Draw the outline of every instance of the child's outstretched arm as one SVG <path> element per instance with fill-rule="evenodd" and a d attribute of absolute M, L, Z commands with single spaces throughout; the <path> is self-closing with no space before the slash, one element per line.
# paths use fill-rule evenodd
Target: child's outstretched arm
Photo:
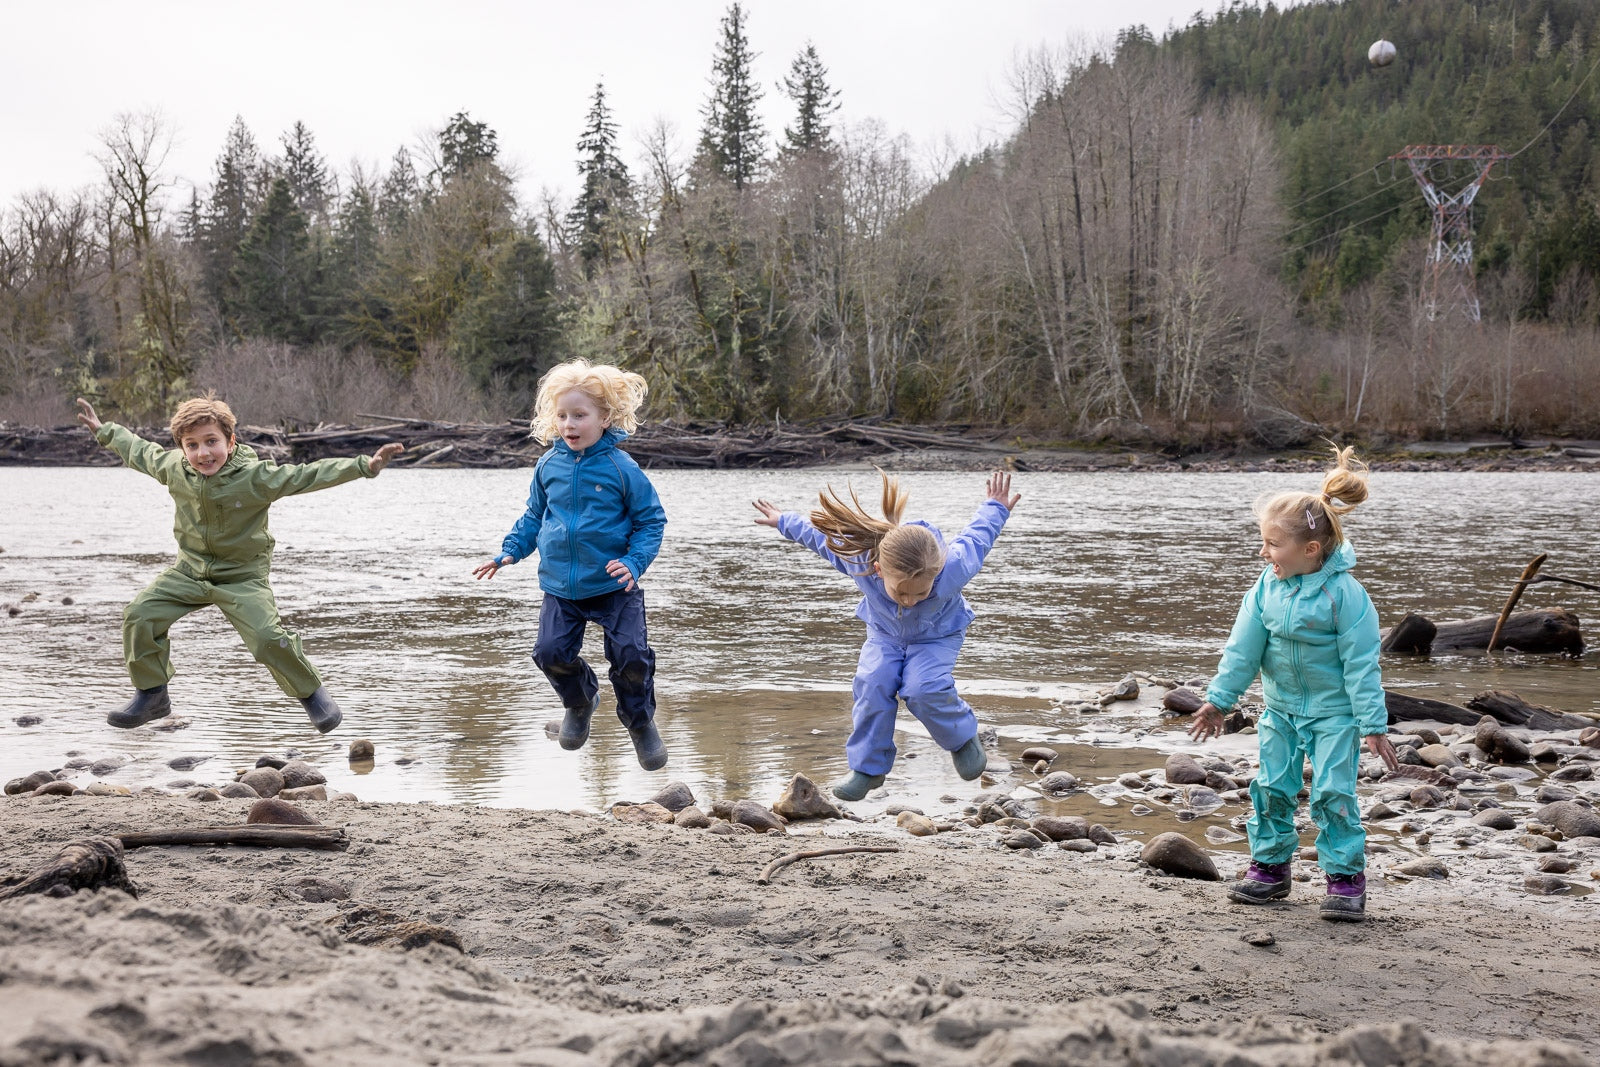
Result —
<path fill-rule="evenodd" d="M 1207 690 L 1206 701 L 1194 715 L 1189 732 L 1195 740 L 1204 741 L 1223 733 L 1223 713 L 1232 709 L 1259 673 L 1268 635 L 1260 613 L 1260 598 L 1264 576 L 1244 597 L 1222 656 L 1217 673 Z"/>
<path fill-rule="evenodd" d="M 946 565 L 941 575 L 941 592 L 945 582 L 952 582 L 955 589 L 963 588 L 979 572 L 998 535 L 1022 495 L 1011 491 L 1011 477 L 1009 473 L 997 471 L 990 473 L 986 485 L 987 495 L 970 524 L 950 543 Z"/>
<path fill-rule="evenodd" d="M 89 401 L 81 397 L 76 400 L 78 421 L 91 430 L 97 442 L 115 451 L 129 468 L 151 476 L 166 484 L 170 470 L 181 461 L 177 454 L 153 442 L 145 440 L 117 423 L 102 423 Z"/>
<path fill-rule="evenodd" d="M 264 463 L 253 469 L 252 479 L 259 492 L 269 501 L 332 487 L 363 477 L 375 477 L 404 447 L 401 443 L 391 442 L 380 447 L 374 455 L 349 458 L 329 458 L 301 464 L 277 464 Z"/>
<path fill-rule="evenodd" d="M 829 548 L 825 536 L 813 526 L 807 518 L 797 512 L 783 512 L 766 500 L 762 499 L 753 502 L 754 507 L 762 514 L 754 522 L 775 528 L 786 538 L 801 544 L 810 549 L 847 576 L 858 577 L 867 572 L 864 564 L 855 564 L 840 557 Z"/>
<path fill-rule="evenodd" d="M 536 548 L 546 508 L 546 496 L 539 477 L 543 466 L 543 461 L 535 468 L 526 509 L 503 540 L 501 550 L 493 559 L 473 569 L 473 574 L 477 579 L 493 578 L 501 567 L 513 564 L 532 555 Z"/>

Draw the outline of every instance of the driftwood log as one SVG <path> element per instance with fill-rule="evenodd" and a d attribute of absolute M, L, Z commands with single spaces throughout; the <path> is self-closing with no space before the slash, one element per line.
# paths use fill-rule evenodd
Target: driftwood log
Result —
<path fill-rule="evenodd" d="M 1381 648 L 1383 652 L 1425 654 L 1486 652 L 1500 619 L 1492 615 L 1460 621 L 1435 623 L 1412 613 L 1385 634 Z M 1581 654 L 1584 647 L 1578 615 L 1566 609 L 1556 608 L 1515 612 L 1505 619 L 1495 647 L 1529 653 Z"/>
<path fill-rule="evenodd" d="M 889 853 L 902 851 L 898 846 L 843 846 L 794 852 L 775 859 L 767 865 L 757 880 L 758 884 L 768 884 L 778 871 L 789 865 L 802 860 L 831 856 L 859 853 Z"/>
<path fill-rule="evenodd" d="M 36 870 L 16 884 L 0 890 L 0 900 L 31 894 L 41 894 L 49 896 L 69 896 L 81 889 L 114 888 L 137 898 L 138 890 L 127 874 L 123 859 L 123 844 L 117 837 L 95 837 L 68 843 L 50 863 Z"/>
<path fill-rule="evenodd" d="M 1408 721 L 1427 720 L 1465 725 L 1475 725 L 1482 717 L 1483 713 L 1470 711 L 1460 706 L 1437 700 L 1411 696 L 1385 690 L 1389 724 Z"/>
<path fill-rule="evenodd" d="M 213 845 L 228 844 L 261 847 L 280 847 L 342 850 L 348 847 L 349 842 L 343 828 L 318 825 L 305 826 L 249 824 L 215 827 L 201 827 L 126 833 L 118 835 L 124 848 L 159 846 Z"/>
<path fill-rule="evenodd" d="M 1539 731 L 1580 730 L 1594 725 L 1594 721 L 1584 716 L 1565 713 L 1548 707 L 1527 702 L 1515 693 L 1491 690 L 1478 694 L 1467 702 L 1467 707 L 1483 715 L 1489 715 L 1505 725 L 1520 726 Z"/>

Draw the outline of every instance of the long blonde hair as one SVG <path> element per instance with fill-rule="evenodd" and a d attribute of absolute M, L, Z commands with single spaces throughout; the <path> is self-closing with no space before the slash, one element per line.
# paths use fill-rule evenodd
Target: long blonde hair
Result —
<path fill-rule="evenodd" d="M 1345 540 L 1342 524 L 1343 517 L 1368 498 L 1368 466 L 1354 457 L 1354 447 L 1341 448 L 1330 442 L 1335 464 L 1325 475 L 1320 492 L 1314 493 L 1288 491 L 1269 495 L 1257 501 L 1255 513 L 1258 520 L 1271 525 L 1300 544 L 1317 541 L 1321 544 L 1323 561 Z"/>
<path fill-rule="evenodd" d="M 880 519 L 866 513 L 854 488 L 847 484 L 850 500 L 849 504 L 830 486 L 819 495 L 819 508 L 811 513 L 811 523 L 825 535 L 829 548 L 845 559 L 861 559 L 891 572 L 897 576 L 914 580 L 936 575 L 944 566 L 944 552 L 939 542 L 927 527 L 900 523 L 909 495 L 898 481 L 879 469 L 882 484 L 881 507 L 884 517 Z"/>
<path fill-rule="evenodd" d="M 608 364 L 592 364 L 581 358 L 562 363 L 551 370 L 540 380 L 530 432 L 543 443 L 548 443 L 558 434 L 555 411 L 560 398 L 573 389 L 579 389 L 593 401 L 614 427 L 628 433 L 634 432 L 638 425 L 637 412 L 644 402 L 648 388 L 646 380 L 640 375 Z"/>

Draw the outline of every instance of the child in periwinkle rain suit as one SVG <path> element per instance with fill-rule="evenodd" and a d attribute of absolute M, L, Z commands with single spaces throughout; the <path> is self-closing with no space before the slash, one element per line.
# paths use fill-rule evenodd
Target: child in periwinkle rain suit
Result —
<path fill-rule="evenodd" d="M 809 519 L 796 512 L 782 512 L 764 499 L 754 502 L 762 517 L 754 520 L 809 548 L 854 580 L 864 596 L 855 614 L 868 625 L 853 685 L 853 728 L 846 747 L 850 773 L 831 785 L 833 794 L 844 800 L 857 801 L 882 783 L 895 758 L 894 723 L 900 699 L 951 757 L 960 776 L 967 781 L 979 777 L 988 761 L 977 738 L 976 716 L 956 690 L 952 669 L 974 615 L 961 592 L 977 573 L 1021 494 L 1011 494 L 1011 475 L 998 471 L 987 479 L 987 497 L 966 529 L 947 546 L 938 529 L 923 521 L 899 522 L 908 496 L 895 479 L 883 474 L 882 521 L 866 514 L 852 491 L 850 505 L 829 488 Z"/>
<path fill-rule="evenodd" d="M 376 476 L 403 447 L 398 443 L 384 444 L 372 457 L 330 458 L 309 463 L 280 465 L 261 461 L 249 446 L 235 442 L 235 415 L 226 403 L 209 395 L 182 402 L 173 415 L 168 428 L 179 449 L 168 450 L 114 423 L 101 423 L 89 401 L 78 398 L 79 420 L 94 432 L 97 442 L 115 451 L 130 468 L 152 476 L 165 485 L 175 504 L 174 532 L 179 550 L 177 561 L 129 603 L 122 614 L 125 662 L 137 691 L 132 700 L 106 717 L 112 726 L 132 729 L 171 713 L 167 684 L 173 675 L 167 634 L 173 622 L 207 605 L 217 606 L 285 693 L 299 700 L 315 728 L 325 733 L 339 725 L 343 713 L 325 689 L 318 671 L 303 654 L 299 637 L 282 627 L 269 579 L 274 541 L 268 529 L 268 509 L 276 499 Z"/>
<path fill-rule="evenodd" d="M 1365 837 L 1355 793 L 1361 741 L 1392 770 L 1399 765 L 1386 733 L 1388 720 L 1378 661 L 1380 638 L 1376 611 L 1367 592 L 1350 573 L 1356 555 L 1343 534 L 1341 518 L 1368 497 L 1365 466 L 1352 466 L 1353 449 L 1334 448 L 1336 466 L 1326 475 L 1320 493 L 1283 492 L 1257 503 L 1263 557 L 1269 564 L 1243 600 L 1215 676 L 1189 733 L 1202 741 L 1222 733 L 1222 718 L 1260 673 L 1266 706 L 1258 724 L 1260 768 L 1250 787 L 1253 810 L 1247 824 L 1252 860 L 1247 873 L 1228 893 L 1235 902 L 1258 904 L 1289 896 L 1292 884 L 1291 862 L 1300 842 L 1294 820 L 1307 757 L 1312 765 L 1310 812 L 1318 829 L 1317 854 L 1328 879 L 1320 916 L 1333 921 L 1362 921 L 1365 909 Z"/>

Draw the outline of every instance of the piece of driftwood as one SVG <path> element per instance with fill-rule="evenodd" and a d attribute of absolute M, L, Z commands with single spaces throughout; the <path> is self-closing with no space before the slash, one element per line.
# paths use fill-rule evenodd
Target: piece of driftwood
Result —
<path fill-rule="evenodd" d="M 1490 715 L 1501 723 L 1540 731 L 1581 730 L 1593 725 L 1593 721 L 1583 716 L 1564 713 L 1558 710 L 1528 702 L 1513 692 L 1491 690 L 1478 694 L 1467 702 L 1467 707 L 1479 713 Z"/>
<path fill-rule="evenodd" d="M 0 900 L 31 894 L 41 894 L 49 896 L 68 896 L 80 889 L 112 888 L 121 890 L 134 897 L 138 897 L 138 890 L 127 874 L 123 860 L 124 846 L 116 837 L 94 837 L 66 844 L 52 862 L 34 871 L 20 882 L 0 890 Z"/>
<path fill-rule="evenodd" d="M 1388 631 L 1381 642 L 1380 651 L 1386 654 L 1429 654 L 1437 631 L 1437 626 L 1427 618 L 1414 613 L 1408 613 L 1401 621 Z"/>
<path fill-rule="evenodd" d="M 183 828 L 118 834 L 125 848 L 160 846 L 213 845 L 230 844 L 260 847 L 279 847 L 344 850 L 350 842 L 341 827 L 247 824 L 228 826 Z"/>
<path fill-rule="evenodd" d="M 1471 711 L 1465 708 L 1439 700 L 1416 697 L 1385 690 L 1385 696 L 1389 723 L 1424 720 L 1470 725 L 1476 725 L 1484 713 Z"/>
<path fill-rule="evenodd" d="M 1471 654 L 1486 652 L 1499 620 L 1497 616 L 1483 616 L 1472 619 L 1431 624 L 1420 616 L 1409 615 L 1385 634 L 1381 649 L 1386 652 L 1426 654 L 1459 653 Z M 1578 616 L 1566 608 L 1515 611 L 1501 626 L 1495 649 L 1537 654 L 1576 654 L 1582 652 L 1584 645 Z M 1426 629 L 1425 624 L 1434 625 L 1435 633 L 1423 648 L 1419 639 Z"/>
<path fill-rule="evenodd" d="M 798 861 L 822 857 L 858 853 L 892 853 L 901 851 L 900 846 L 843 846 L 795 852 L 778 858 L 769 863 L 757 879 L 758 884 L 768 884 L 778 871 Z"/>
<path fill-rule="evenodd" d="M 1498 617 L 1486 647 L 1489 652 L 1499 647 L 1499 641 L 1502 631 L 1516 604 L 1547 558 L 1547 553 L 1540 553 L 1525 568 L 1508 597 Z"/>

